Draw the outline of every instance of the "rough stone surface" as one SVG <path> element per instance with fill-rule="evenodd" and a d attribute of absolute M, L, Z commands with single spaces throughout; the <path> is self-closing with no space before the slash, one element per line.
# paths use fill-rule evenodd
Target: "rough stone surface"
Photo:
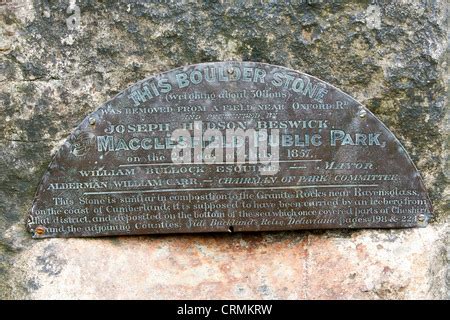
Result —
<path fill-rule="evenodd" d="M 344 234 L 335 232 L 301 233 L 238 234 L 231 237 L 227 235 L 199 235 L 131 237 L 103 240 L 89 240 L 81 239 L 38 241 L 32 250 L 26 250 L 16 258 L 15 275 L 19 274 L 27 291 L 26 296 L 35 299 L 57 298 L 62 299 L 93 299 L 97 298 L 182 299 L 188 298 L 203 299 L 215 298 L 222 299 L 412 299 L 435 298 L 443 295 L 446 291 L 440 282 L 445 277 L 446 269 L 444 263 L 441 239 L 444 232 L 442 228 L 433 227 L 403 231 L 369 232 L 361 231 Z M 20 294 L 19 289 L 14 287 L 13 294 Z"/>
<path fill-rule="evenodd" d="M 336 3 L 289 5 L 275 3 L 238 2 L 234 4 L 207 1 L 187 4 L 180 1 L 168 4 L 126 0 L 118 1 L 70 1 L 80 7 L 81 26 L 70 31 L 67 24 L 69 1 L 56 1 L 11 0 L 0 4 L 0 286 L 0 299 L 73 298 L 176 298 L 393 299 L 421 298 L 441 299 L 446 297 L 447 247 L 448 174 L 445 169 L 446 132 L 448 123 L 445 119 L 446 95 L 447 1 L 376 1 L 343 1 Z M 436 218 L 427 228 L 406 230 L 315 231 L 220 235 L 188 235 L 75 239 L 32 240 L 25 230 L 25 220 L 38 183 L 52 156 L 70 132 L 84 116 L 128 86 L 150 75 L 188 64 L 232 59 L 260 61 L 281 65 L 311 74 L 336 86 L 362 102 L 384 122 L 402 142 L 421 172 L 433 202 Z"/>

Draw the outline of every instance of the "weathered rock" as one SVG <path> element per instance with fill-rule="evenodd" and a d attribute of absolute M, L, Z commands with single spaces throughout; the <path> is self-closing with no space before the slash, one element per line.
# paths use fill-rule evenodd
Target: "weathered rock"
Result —
<path fill-rule="evenodd" d="M 69 1 L 27 1 L 1 3 L 0 87 L 0 299 L 29 298 L 280 298 L 293 299 L 316 298 L 438 298 L 446 297 L 446 206 L 449 194 L 445 172 L 445 137 L 446 69 L 445 52 L 447 47 L 446 2 L 379 1 L 373 6 L 370 1 L 313 4 L 201 3 L 181 3 L 165 4 L 123 0 L 115 3 L 90 1 L 76 2 L 80 9 L 80 27 L 68 27 L 66 20 L 74 13 L 67 13 Z M 281 65 L 308 73 L 333 84 L 364 103 L 397 135 L 422 173 L 435 208 L 436 220 L 425 229 L 266 233 L 256 234 L 126 237 L 98 239 L 70 239 L 32 240 L 25 230 L 25 220 L 38 183 L 53 154 L 72 130 L 84 116 L 131 84 L 147 76 L 187 64 L 230 59 L 258 61 Z"/>
<path fill-rule="evenodd" d="M 14 297 L 20 293 L 14 281 L 20 281 L 25 287 L 26 297 L 37 299 L 55 298 L 60 299 L 114 299 L 118 298 L 133 299 L 366 299 L 431 299 L 445 296 L 446 290 L 442 284 L 446 271 L 446 264 L 443 240 L 444 231 L 442 227 L 429 226 L 430 228 L 398 231 L 361 231 L 344 234 L 335 232 L 305 233 L 288 232 L 278 233 L 222 235 L 199 235 L 131 237 L 102 240 L 91 240 L 79 239 L 38 241 L 32 248 L 24 249 L 15 260 L 16 269 L 8 284 L 13 288 Z"/>

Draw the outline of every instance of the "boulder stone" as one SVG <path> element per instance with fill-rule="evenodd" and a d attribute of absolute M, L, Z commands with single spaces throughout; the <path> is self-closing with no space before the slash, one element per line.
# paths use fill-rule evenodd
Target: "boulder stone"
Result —
<path fill-rule="evenodd" d="M 115 2 L 11 0 L 0 2 L 0 181 L 0 299 L 120 299 L 387 299 L 442 299 L 447 297 L 448 172 L 446 165 L 446 138 L 448 127 L 446 116 L 446 56 L 447 44 L 446 1 L 216 1 L 140 1 L 124 0 Z M 88 239 L 57 239 L 35 240 L 26 232 L 25 223 L 37 186 L 53 155 L 76 125 L 89 113 L 130 85 L 151 75 L 189 64 L 224 60 L 255 61 L 281 65 L 310 74 L 330 83 L 359 100 L 381 119 L 403 144 L 421 173 L 433 203 L 435 218 L 426 228 L 379 230 L 344 230 L 119 237 Z"/>

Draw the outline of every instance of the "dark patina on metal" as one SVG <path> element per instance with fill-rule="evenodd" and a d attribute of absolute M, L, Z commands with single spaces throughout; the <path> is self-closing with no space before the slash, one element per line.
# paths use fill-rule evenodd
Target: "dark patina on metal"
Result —
<path fill-rule="evenodd" d="M 254 62 L 220 62 L 193 65 L 172 70 L 141 81 L 125 90 L 84 119 L 55 155 L 39 186 L 27 223 L 34 238 L 204 232 L 222 232 L 335 228 L 394 228 L 426 226 L 432 215 L 432 207 L 419 173 L 399 141 L 371 112 L 351 97 L 329 84 L 309 75 L 282 67 Z"/>

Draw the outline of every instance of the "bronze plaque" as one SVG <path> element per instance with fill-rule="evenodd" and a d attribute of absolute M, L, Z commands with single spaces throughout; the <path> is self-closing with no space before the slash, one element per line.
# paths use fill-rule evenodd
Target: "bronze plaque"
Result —
<path fill-rule="evenodd" d="M 175 69 L 141 81 L 125 90 L 84 119 L 56 154 L 38 188 L 28 221 L 29 230 L 35 238 L 173 233 L 284 230 L 328 228 L 395 228 L 425 226 L 431 217 L 432 208 L 419 173 L 398 140 L 370 111 L 348 95 L 329 84 L 309 75 L 282 67 L 254 62 L 219 62 L 193 65 Z"/>

